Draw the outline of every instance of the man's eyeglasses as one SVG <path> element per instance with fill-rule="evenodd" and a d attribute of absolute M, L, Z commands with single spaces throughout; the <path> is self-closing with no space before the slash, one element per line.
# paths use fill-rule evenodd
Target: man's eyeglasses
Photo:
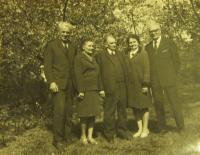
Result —
<path fill-rule="evenodd" d="M 63 31 L 60 33 L 70 35 L 70 32 L 66 31 Z"/>

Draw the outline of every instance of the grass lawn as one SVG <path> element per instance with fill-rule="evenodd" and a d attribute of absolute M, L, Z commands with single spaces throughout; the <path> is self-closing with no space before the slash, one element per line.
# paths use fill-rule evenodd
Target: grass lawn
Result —
<path fill-rule="evenodd" d="M 171 129 L 168 133 L 164 134 L 160 134 L 156 133 L 156 126 L 155 115 L 153 107 L 150 109 L 151 113 L 150 128 L 151 132 L 149 137 L 143 139 L 137 138 L 130 141 L 123 140 L 116 138 L 115 142 L 112 144 L 107 143 L 101 135 L 102 127 L 102 123 L 100 118 L 97 123 L 95 128 L 96 132 L 96 138 L 99 143 L 98 145 L 90 145 L 84 146 L 80 143 L 78 138 L 79 132 L 79 127 L 77 124 L 74 128 L 74 131 L 77 135 L 77 139 L 72 145 L 68 146 L 66 151 L 63 155 L 199 155 L 200 153 L 200 96 L 199 94 L 200 90 L 200 86 L 188 86 L 186 87 L 180 88 L 181 101 L 183 105 L 184 109 L 184 114 L 186 129 L 183 133 L 180 134 L 176 132 L 175 127 L 175 123 L 172 114 L 168 105 L 166 104 L 167 123 Z M 52 140 L 52 135 L 51 130 L 44 125 L 44 123 L 39 123 L 41 124 L 36 127 L 27 131 L 18 137 L 16 134 L 15 140 L 10 142 L 7 146 L 0 149 L 0 155 L 55 155 L 59 154 L 51 144 Z M 128 122 L 128 126 L 131 132 L 135 132 L 137 128 L 134 119 L 130 110 L 128 110 L 129 119 Z"/>

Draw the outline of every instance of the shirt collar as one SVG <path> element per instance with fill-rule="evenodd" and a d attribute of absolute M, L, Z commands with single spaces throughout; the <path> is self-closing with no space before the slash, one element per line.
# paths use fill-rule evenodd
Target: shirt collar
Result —
<path fill-rule="evenodd" d="M 160 44 L 161 38 L 161 35 L 156 41 L 157 46 L 161 45 Z M 155 43 L 155 42 L 154 41 L 154 43 Z"/>
<path fill-rule="evenodd" d="M 108 48 L 107 49 L 107 50 L 109 54 L 110 55 L 114 55 L 112 54 L 116 52 L 114 51 L 113 51 Z"/>
<path fill-rule="evenodd" d="M 158 44 L 160 44 L 161 39 L 161 35 L 157 40 Z"/>
<path fill-rule="evenodd" d="M 63 47 L 64 47 L 68 48 L 69 46 L 69 44 L 67 43 L 62 42 Z"/>
<path fill-rule="evenodd" d="M 136 48 L 138 49 L 132 50 L 131 49 L 130 54 L 136 54 L 138 52 L 139 48 Z"/>
<path fill-rule="evenodd" d="M 82 53 L 91 61 L 93 60 L 92 56 L 88 54 L 85 52 Z"/>

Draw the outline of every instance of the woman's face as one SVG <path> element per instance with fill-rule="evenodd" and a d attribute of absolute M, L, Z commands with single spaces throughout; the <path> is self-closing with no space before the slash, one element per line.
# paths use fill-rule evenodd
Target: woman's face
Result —
<path fill-rule="evenodd" d="M 86 41 L 83 46 L 84 53 L 85 52 L 89 54 L 92 54 L 94 49 L 94 43 L 91 41 Z"/>
<path fill-rule="evenodd" d="M 139 46 L 139 45 L 138 41 L 134 38 L 130 38 L 129 41 L 129 46 L 131 50 L 134 50 L 138 48 Z"/>

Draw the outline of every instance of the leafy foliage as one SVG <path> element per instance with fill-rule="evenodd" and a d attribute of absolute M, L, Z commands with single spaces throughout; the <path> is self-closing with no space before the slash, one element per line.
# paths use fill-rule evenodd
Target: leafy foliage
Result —
<path fill-rule="evenodd" d="M 200 24 L 199 20 L 200 12 L 200 6 L 198 0 L 185 0 L 180 1 L 173 0 L 161 1 L 139 0 L 135 1 L 131 0 L 53 0 L 44 1 L 38 0 L 33 1 L 25 0 L 18 1 L 16 0 L 10 1 L 2 0 L 0 4 L 0 43 L 0 74 L 0 96 L 1 104 L 10 104 L 17 105 L 26 103 L 32 106 L 31 108 L 37 111 L 40 106 L 45 103 L 48 95 L 47 87 L 40 77 L 40 72 L 39 67 L 43 62 L 43 49 L 47 41 L 54 39 L 57 35 L 56 26 L 57 21 L 64 20 L 68 20 L 75 26 L 73 40 L 78 46 L 80 41 L 83 36 L 88 35 L 92 37 L 97 44 L 97 51 L 101 50 L 104 43 L 104 36 L 109 33 L 116 35 L 119 42 L 119 48 L 123 49 L 126 45 L 126 37 L 127 33 L 136 33 L 142 36 L 144 44 L 149 41 L 147 27 L 149 19 L 158 21 L 162 24 L 164 33 L 169 36 L 175 39 L 181 50 L 180 54 L 183 61 L 181 74 L 184 82 L 200 82 L 199 63 L 196 59 L 199 55 L 199 32 Z M 40 103 L 38 107 L 36 103 Z"/>
<path fill-rule="evenodd" d="M 199 78 L 200 76 L 199 68 L 200 64 L 197 60 L 200 56 L 200 43 L 199 45 L 200 37 L 200 4 L 198 0 L 181 0 L 183 1 L 167 0 L 169 1 L 165 1 L 165 11 L 164 15 L 162 19 L 164 25 L 165 25 L 164 29 L 170 36 L 174 36 L 178 45 L 180 49 L 180 53 L 182 60 L 182 69 L 181 74 L 184 81 L 189 83 L 196 82 L 200 82 Z"/>
<path fill-rule="evenodd" d="M 149 41 L 147 27 L 149 19 L 158 21 L 162 24 L 163 32 L 168 36 L 174 38 L 180 49 L 180 53 L 182 61 L 181 76 L 182 83 L 200 83 L 200 63 L 198 59 L 200 56 L 200 4 L 199 0 L 168 0 L 164 1 L 140 0 L 50 0 L 46 1 L 42 0 L 14 0 L 10 1 L 6 0 L 1 0 L 0 7 L 0 130 L 0 147 L 5 146 L 13 140 L 18 140 L 20 146 L 18 152 L 31 154 L 33 150 L 40 151 L 36 154 L 51 154 L 52 149 L 46 150 L 45 146 L 51 145 L 45 141 L 49 134 L 40 129 L 31 130 L 30 134 L 21 138 L 15 136 L 26 130 L 35 127 L 38 121 L 37 118 L 51 119 L 52 111 L 52 106 L 48 101 L 49 98 L 48 93 L 47 86 L 40 77 L 40 66 L 43 62 L 43 49 L 47 41 L 54 39 L 57 35 L 56 26 L 57 21 L 65 20 L 70 21 L 75 27 L 73 34 L 73 40 L 78 48 L 81 38 L 88 35 L 93 38 L 96 43 L 96 49 L 100 52 L 104 43 L 104 37 L 109 33 L 113 34 L 117 36 L 120 50 L 126 47 L 126 35 L 129 33 L 135 33 L 140 35 L 144 44 Z M 143 144 L 135 142 L 134 145 L 132 143 L 118 147 L 124 153 L 131 153 L 130 147 L 135 146 L 133 150 L 141 154 L 141 149 L 136 148 L 144 148 Z M 159 147 L 163 148 L 168 144 L 158 137 L 151 139 L 150 145 L 156 145 L 147 150 L 143 150 L 145 153 L 149 151 L 155 153 L 154 148 Z M 104 151 L 115 150 L 117 151 L 118 145 L 114 146 L 108 146 L 103 143 Z M 10 150 L 6 150 L 11 154 L 16 152 L 11 152 L 17 148 L 19 144 L 14 144 Z M 102 149 L 96 149 L 96 151 L 102 153 Z M 79 150 L 82 154 L 84 148 Z M 26 149 L 27 141 L 29 146 Z M 37 150 L 38 146 L 42 149 Z M 42 148 L 44 142 L 44 147 Z"/>

